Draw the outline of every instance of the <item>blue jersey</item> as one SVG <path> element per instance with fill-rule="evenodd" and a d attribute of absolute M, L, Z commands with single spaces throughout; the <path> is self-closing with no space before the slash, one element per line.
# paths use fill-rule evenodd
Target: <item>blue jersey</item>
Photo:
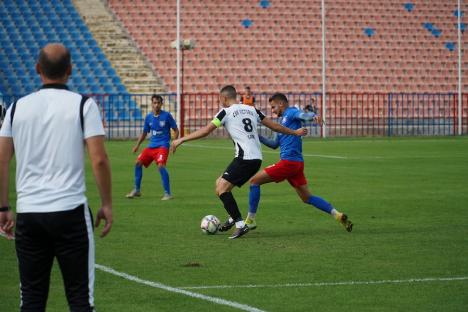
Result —
<path fill-rule="evenodd" d="M 297 161 L 303 161 L 302 150 L 302 137 L 292 135 L 278 134 L 277 138 L 279 143 L 280 149 L 280 159 L 284 160 Z M 288 107 L 283 113 L 281 121 L 281 125 L 291 129 L 296 130 L 302 127 L 302 120 L 300 117 L 301 111 L 295 107 Z"/>
<path fill-rule="evenodd" d="M 165 111 L 161 110 L 158 116 L 155 116 L 153 112 L 150 113 L 146 116 L 144 126 L 143 133 L 151 133 L 150 141 L 148 145 L 149 148 L 165 147 L 169 148 L 170 139 L 171 139 L 170 129 L 177 129 L 177 125 L 174 119 L 170 113 Z"/>

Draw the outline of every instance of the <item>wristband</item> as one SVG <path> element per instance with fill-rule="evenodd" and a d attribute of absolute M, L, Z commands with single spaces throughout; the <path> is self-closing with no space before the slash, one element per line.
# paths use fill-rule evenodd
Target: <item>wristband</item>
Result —
<path fill-rule="evenodd" d="M 0 207 L 0 212 L 6 212 L 10 210 L 10 206 L 3 206 L 5 207 Z"/>

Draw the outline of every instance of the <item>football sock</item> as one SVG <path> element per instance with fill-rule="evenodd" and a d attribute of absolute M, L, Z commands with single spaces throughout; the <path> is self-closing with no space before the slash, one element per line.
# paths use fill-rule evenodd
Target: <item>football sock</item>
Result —
<path fill-rule="evenodd" d="M 140 191 L 141 185 L 141 183 L 143 172 L 142 166 L 136 165 L 135 166 L 135 189 L 136 191 Z"/>
<path fill-rule="evenodd" d="M 310 196 L 307 202 L 308 204 L 312 205 L 321 210 L 329 214 L 333 214 L 332 213 L 333 206 L 328 202 L 320 197 L 311 195 L 313 196 Z"/>
<path fill-rule="evenodd" d="M 253 218 L 255 217 L 255 214 L 257 210 L 260 198 L 260 186 L 258 185 L 252 184 L 250 185 L 249 200 L 249 217 L 252 213 L 254 215 Z"/>
<path fill-rule="evenodd" d="M 336 217 L 339 212 L 335 209 L 333 208 L 331 212 L 332 216 L 336 218 Z"/>
<path fill-rule="evenodd" d="M 166 194 L 171 194 L 170 189 L 170 185 L 169 176 L 168 172 L 165 167 L 161 167 L 160 166 L 159 171 L 161 175 L 161 178 L 164 190 Z"/>
<path fill-rule="evenodd" d="M 225 192 L 219 195 L 219 197 L 223 203 L 224 207 L 227 212 L 235 222 L 241 221 L 242 219 L 241 214 L 238 208 L 238 206 L 231 192 Z"/>
<path fill-rule="evenodd" d="M 248 219 L 254 220 L 256 216 L 256 213 L 250 213 L 249 211 L 247 218 Z"/>
<path fill-rule="evenodd" d="M 241 221 L 237 221 L 235 224 L 236 228 L 243 228 L 245 224 L 243 220 L 239 220 Z"/>

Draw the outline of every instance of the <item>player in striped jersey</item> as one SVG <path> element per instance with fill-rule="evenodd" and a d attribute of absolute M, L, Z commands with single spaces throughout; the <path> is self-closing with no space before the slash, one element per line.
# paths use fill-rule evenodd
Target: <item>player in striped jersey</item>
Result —
<path fill-rule="evenodd" d="M 217 114 L 212 121 L 205 126 L 190 134 L 172 142 L 171 149 L 173 153 L 179 145 L 185 142 L 198 139 L 208 135 L 220 126 L 224 126 L 230 135 L 235 145 L 235 158 L 226 169 L 222 175 L 216 180 L 216 193 L 223 203 L 224 207 L 229 215 L 229 219 L 221 226 L 220 231 L 227 231 L 235 225 L 237 230 L 228 238 L 234 239 L 239 237 L 248 232 L 249 228 L 245 225 L 237 204 L 231 192 L 235 185 L 240 187 L 252 177 L 260 168 L 262 159 L 261 146 L 257 130 L 258 122 L 275 131 L 294 136 L 301 136 L 307 134 L 307 128 L 300 128 L 293 130 L 274 122 L 254 107 L 237 103 L 237 90 L 232 86 L 226 86 L 221 89 L 219 96 L 219 100 L 223 107 Z"/>

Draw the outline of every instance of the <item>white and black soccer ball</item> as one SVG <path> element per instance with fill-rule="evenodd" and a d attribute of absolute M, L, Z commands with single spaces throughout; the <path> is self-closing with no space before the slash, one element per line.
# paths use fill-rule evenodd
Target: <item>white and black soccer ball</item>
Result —
<path fill-rule="evenodd" d="M 202 232 L 206 234 L 211 235 L 215 234 L 217 232 L 220 225 L 220 221 L 219 220 L 216 216 L 212 215 L 206 215 L 201 221 L 201 225 L 200 225 Z"/>

